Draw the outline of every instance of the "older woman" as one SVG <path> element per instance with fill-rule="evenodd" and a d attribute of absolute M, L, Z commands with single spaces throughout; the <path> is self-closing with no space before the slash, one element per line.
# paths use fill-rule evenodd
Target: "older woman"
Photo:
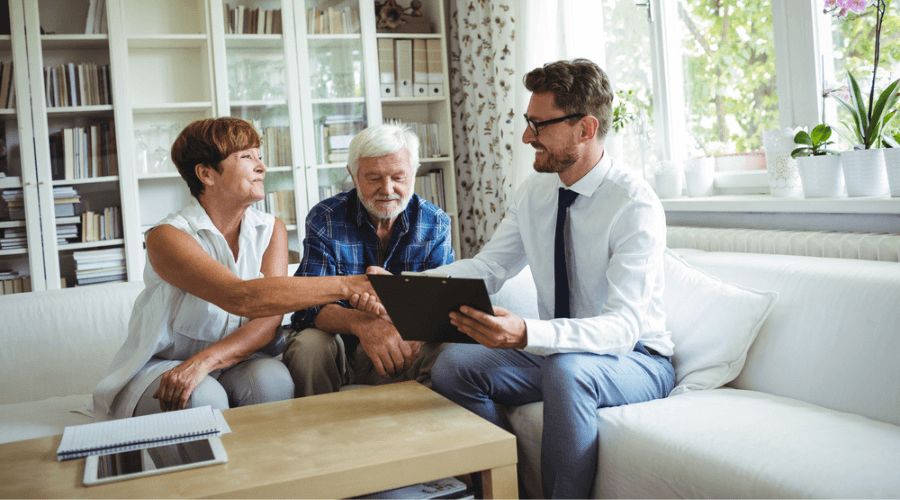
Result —
<path fill-rule="evenodd" d="M 145 289 L 136 301 L 129 326 L 129 336 L 113 360 L 108 374 L 97 386 L 93 395 L 95 420 L 105 420 L 206 405 L 221 409 L 292 398 L 295 390 L 288 369 L 275 357 L 283 347 L 281 320 L 286 313 L 347 298 L 372 312 L 382 312 L 366 276 L 287 277 L 287 230 L 279 219 L 250 207 L 264 196 L 265 167 L 260 158 L 260 138 L 250 124 L 237 118 L 202 119 L 186 126 L 173 145 L 171 156 L 195 199 L 177 214 L 169 215 L 146 233 L 147 263 L 144 272 Z"/>

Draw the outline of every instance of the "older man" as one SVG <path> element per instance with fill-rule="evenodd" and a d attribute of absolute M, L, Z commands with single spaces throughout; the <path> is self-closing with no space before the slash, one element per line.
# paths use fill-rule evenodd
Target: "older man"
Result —
<path fill-rule="evenodd" d="M 418 161 L 419 140 L 405 125 L 387 124 L 370 127 L 359 133 L 350 144 L 348 169 L 356 188 L 317 203 L 307 216 L 303 258 L 296 276 L 320 276 L 364 274 L 369 266 L 380 266 L 395 274 L 405 271 L 422 271 L 453 262 L 454 257 L 450 238 L 450 217 L 439 208 L 418 197 L 413 190 Z M 292 318 L 292 330 L 287 336 L 284 361 L 290 370 L 298 397 L 333 392 L 348 384 L 376 384 L 414 380 L 430 387 L 430 369 L 444 345 L 403 341 L 391 322 L 339 303 L 297 311 Z"/>

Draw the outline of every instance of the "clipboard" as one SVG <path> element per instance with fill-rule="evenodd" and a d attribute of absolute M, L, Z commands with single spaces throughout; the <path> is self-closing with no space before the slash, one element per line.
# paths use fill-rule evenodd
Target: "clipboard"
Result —
<path fill-rule="evenodd" d="M 402 275 L 368 275 L 368 278 L 398 331 L 403 339 L 428 342 L 477 343 L 474 339 L 461 332 L 450 323 L 449 312 L 458 312 L 461 306 L 466 305 L 489 314 L 493 314 L 493 308 L 484 281 L 480 279 Z"/>

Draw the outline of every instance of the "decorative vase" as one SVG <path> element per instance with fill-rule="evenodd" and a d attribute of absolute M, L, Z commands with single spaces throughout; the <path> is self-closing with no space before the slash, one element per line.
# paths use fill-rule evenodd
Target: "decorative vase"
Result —
<path fill-rule="evenodd" d="M 693 197 L 705 197 L 714 195 L 714 183 L 715 161 L 715 157 L 701 157 L 685 159 L 683 163 L 686 189 L 688 196 Z"/>
<path fill-rule="evenodd" d="M 677 198 L 681 197 L 684 183 L 684 173 L 682 164 L 679 162 L 667 160 L 658 162 L 654 166 L 654 178 L 656 186 L 656 191 L 660 199 L 673 198 Z"/>
<path fill-rule="evenodd" d="M 797 163 L 790 155 L 791 151 L 795 148 L 794 139 L 797 129 L 784 128 L 784 129 L 767 130 L 763 132 L 763 138 L 767 170 L 769 174 L 771 195 L 781 197 L 803 197 L 803 188 Z"/>
<path fill-rule="evenodd" d="M 841 152 L 841 158 L 847 190 L 850 197 L 871 196 L 886 196 L 890 194 L 884 157 L 882 149 L 859 149 Z"/>
<path fill-rule="evenodd" d="M 804 196 L 808 198 L 823 197 L 837 197 L 846 196 L 845 183 L 840 155 L 822 155 L 820 156 L 811 156 L 799 157 L 795 159 L 799 170 Z"/>
<path fill-rule="evenodd" d="M 887 148 L 882 150 L 884 158 L 890 191 L 891 197 L 900 197 L 900 148 Z"/>

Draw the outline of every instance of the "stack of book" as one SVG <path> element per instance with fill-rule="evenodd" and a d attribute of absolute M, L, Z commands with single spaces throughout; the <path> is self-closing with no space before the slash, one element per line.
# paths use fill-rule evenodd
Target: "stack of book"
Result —
<path fill-rule="evenodd" d="M 277 167 L 292 166 L 292 160 L 290 130 L 290 126 L 274 126 L 262 127 L 260 120 L 249 120 L 256 130 L 260 132 L 261 144 L 260 148 L 264 163 L 268 168 Z"/>
<path fill-rule="evenodd" d="M 24 191 L 20 188 L 3 190 L 0 196 L 5 203 L 6 214 L 9 220 L 24 220 Z"/>
<path fill-rule="evenodd" d="M 118 175 L 118 167 L 116 150 L 115 126 L 113 120 L 81 127 L 66 128 L 49 135 L 51 159 L 51 166 L 54 180 L 71 180 Z"/>
<path fill-rule="evenodd" d="M 70 63 L 44 67 L 44 78 L 45 98 L 47 107 L 62 107 L 104 105 L 112 104 L 110 68 L 109 64 L 84 63 L 78 64 Z"/>
<path fill-rule="evenodd" d="M 269 9 L 251 8 L 239 5 L 232 9 L 229 4 L 224 3 L 224 16 L 227 34 L 282 34 L 282 14 L 281 9 Z"/>
<path fill-rule="evenodd" d="M 55 218 L 56 226 L 57 243 L 60 245 L 71 243 L 79 240 L 79 233 L 81 221 L 81 217 L 76 215 L 74 216 L 59 217 Z"/>
<path fill-rule="evenodd" d="M 359 13 L 357 9 L 353 9 L 349 6 L 342 7 L 328 7 L 324 10 L 312 8 L 307 9 L 307 14 L 308 34 L 350 34 L 359 33 L 360 27 Z"/>
<path fill-rule="evenodd" d="M 125 255 L 123 247 L 105 249 L 74 252 L 73 257 L 75 261 L 75 275 L 77 285 L 86 285 L 99 283 L 123 281 L 126 279 Z"/>
<path fill-rule="evenodd" d="M 15 83 L 13 79 L 13 62 L 0 62 L 0 108 L 11 109 L 15 107 Z"/>
<path fill-rule="evenodd" d="M 443 170 L 432 170 L 423 175 L 416 177 L 415 187 L 415 191 L 420 197 L 446 211 L 444 191 Z"/>
<path fill-rule="evenodd" d="M 53 193 L 55 208 L 55 217 L 70 217 L 80 215 L 83 211 L 83 207 L 80 196 L 76 190 L 70 186 L 57 186 L 53 188 Z"/>
<path fill-rule="evenodd" d="M 420 143 L 419 152 L 420 158 L 437 158 L 442 156 L 438 132 L 438 124 L 426 124 L 414 122 L 406 123 L 419 139 Z"/>
<path fill-rule="evenodd" d="M 0 250 L 10 250 L 27 248 L 26 227 L 13 227 L 0 230 Z"/>
<path fill-rule="evenodd" d="M 358 116 L 346 115 L 331 115 L 323 118 L 319 125 L 319 153 L 321 160 L 325 163 L 346 163 L 349 155 L 349 145 L 354 136 L 363 130 L 366 125 L 365 119 Z"/>
<path fill-rule="evenodd" d="M 28 292 L 31 292 L 31 281 L 29 276 L 20 276 L 15 271 L 5 270 L 0 270 L 0 295 Z"/>
<path fill-rule="evenodd" d="M 117 239 L 122 237 L 121 224 L 121 209 L 117 206 L 105 207 L 102 212 L 86 211 L 81 215 L 82 233 L 81 242 L 91 242 Z"/>
<path fill-rule="evenodd" d="M 290 190 L 283 190 L 281 191 L 274 191 L 266 193 L 265 198 L 253 205 L 258 209 L 278 217 L 281 221 L 287 225 L 291 225 L 296 224 L 296 214 L 294 196 L 294 191 Z"/>

